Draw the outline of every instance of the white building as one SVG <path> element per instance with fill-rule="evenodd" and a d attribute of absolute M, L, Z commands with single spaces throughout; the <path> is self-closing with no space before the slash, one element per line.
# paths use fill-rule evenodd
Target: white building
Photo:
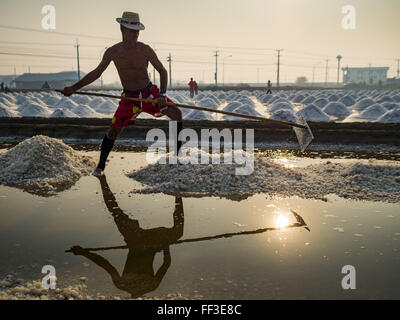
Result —
<path fill-rule="evenodd" d="M 342 69 L 343 73 L 343 84 L 357 84 L 374 85 L 378 85 L 385 84 L 387 80 L 387 73 L 390 67 L 373 67 L 355 68 L 351 68 L 347 67 Z"/>

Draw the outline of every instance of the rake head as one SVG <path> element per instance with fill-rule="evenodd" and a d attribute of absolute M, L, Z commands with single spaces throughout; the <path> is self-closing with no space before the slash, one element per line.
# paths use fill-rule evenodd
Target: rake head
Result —
<path fill-rule="evenodd" d="M 301 116 L 297 121 L 297 125 L 298 124 L 302 125 L 302 128 L 298 127 L 293 127 L 294 132 L 295 131 L 301 151 L 304 152 L 305 150 L 314 138 L 310 128 L 307 123 L 305 119 Z"/>

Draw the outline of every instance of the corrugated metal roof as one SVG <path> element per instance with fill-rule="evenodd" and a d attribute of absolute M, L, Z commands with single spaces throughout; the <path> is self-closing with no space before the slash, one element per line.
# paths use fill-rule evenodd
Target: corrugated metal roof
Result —
<path fill-rule="evenodd" d="M 58 81 L 62 80 L 67 81 L 76 81 L 78 80 L 78 76 L 76 71 L 64 71 L 66 72 L 52 73 L 25 73 L 15 79 L 16 82 L 21 81 L 26 82 L 30 82 L 30 81 L 34 82 L 38 81 L 42 82 L 47 81 Z M 81 78 L 85 75 L 87 75 L 83 72 L 80 72 Z"/>

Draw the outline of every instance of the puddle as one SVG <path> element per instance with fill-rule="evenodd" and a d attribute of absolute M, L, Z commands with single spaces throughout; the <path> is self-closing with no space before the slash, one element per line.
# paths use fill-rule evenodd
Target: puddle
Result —
<path fill-rule="evenodd" d="M 146 164 L 145 155 L 141 149 L 112 152 L 106 171 L 106 179 L 101 180 L 92 176 L 82 177 L 72 188 L 52 197 L 45 198 L 10 187 L 0 186 L 0 279 L 11 273 L 25 281 L 42 279 L 41 269 L 45 265 L 54 265 L 59 285 L 66 285 L 85 276 L 89 292 L 110 297 L 150 297 L 180 294 L 185 297 L 211 299 L 379 299 L 383 298 L 396 299 L 400 297 L 400 276 L 398 272 L 400 265 L 400 204 L 346 200 L 333 195 L 328 195 L 328 201 L 302 199 L 297 197 L 268 199 L 266 194 L 257 194 L 239 202 L 216 197 L 194 198 L 178 198 L 172 195 L 156 194 L 146 195 L 129 193 L 140 185 L 123 174 Z M 374 158 L 361 155 L 333 153 L 302 158 L 292 153 L 276 152 L 269 155 L 289 166 L 304 166 L 324 161 L 351 161 L 355 158 Z M 356 290 L 343 290 L 341 286 L 343 275 L 341 271 L 346 264 L 356 268 Z M 388 160 L 398 161 L 397 155 L 375 155 L 376 162 Z M 97 159 L 99 153 L 86 146 L 84 153 Z M 72 248 L 76 255 L 66 251 Z"/>

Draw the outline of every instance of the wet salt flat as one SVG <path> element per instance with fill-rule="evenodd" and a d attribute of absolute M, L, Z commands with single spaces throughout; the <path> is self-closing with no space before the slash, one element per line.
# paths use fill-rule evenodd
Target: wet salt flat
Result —
<path fill-rule="evenodd" d="M 278 120 L 294 121 L 302 115 L 307 121 L 364 122 L 400 123 L 400 90 L 319 90 L 298 90 L 276 91 L 271 95 L 267 95 L 263 90 L 247 91 L 202 91 L 192 101 L 187 91 L 169 90 L 168 95 L 177 103 L 199 106 L 256 116 L 263 116 Z M 118 105 L 118 99 L 90 96 L 76 95 L 65 97 L 55 92 L 36 92 L 0 94 L 0 117 L 23 117 L 27 116 L 46 117 L 75 117 L 108 118 L 112 116 Z M 191 120 L 240 120 L 241 118 L 230 116 L 210 113 L 198 110 L 182 109 L 184 119 Z M 101 93 L 120 95 L 120 91 L 101 91 Z M 140 118 L 154 118 L 148 114 L 142 113 Z"/>
<path fill-rule="evenodd" d="M 130 192 L 141 187 L 140 183 L 125 174 L 147 165 L 144 152 L 111 152 L 105 179 L 85 176 L 69 189 L 47 198 L 27 193 L 13 187 L 0 186 L 0 280 L 10 274 L 25 281 L 41 280 L 41 266 L 50 264 L 56 267 L 58 286 L 67 286 L 84 277 L 88 292 L 93 296 L 118 297 L 162 297 L 218 299 L 309 299 L 400 298 L 400 276 L 398 272 L 400 265 L 400 206 L 398 202 L 347 200 L 330 193 L 324 200 L 279 196 L 260 193 L 239 201 L 211 196 L 201 198 L 181 197 L 159 193 L 141 194 Z M 355 153 L 323 155 L 315 151 L 312 157 L 300 158 L 289 152 L 270 151 L 265 153 L 276 163 L 282 163 L 289 167 L 303 167 L 328 161 L 348 163 L 366 156 Z M 342 290 L 342 267 L 346 265 L 353 265 L 357 273 L 357 290 Z M 374 163 L 399 162 L 398 155 L 378 154 Z M 109 249 L 89 252 L 75 247 L 76 254 L 64 252 L 74 246 Z M 81 151 L 85 155 L 98 157 L 98 151 Z"/>

